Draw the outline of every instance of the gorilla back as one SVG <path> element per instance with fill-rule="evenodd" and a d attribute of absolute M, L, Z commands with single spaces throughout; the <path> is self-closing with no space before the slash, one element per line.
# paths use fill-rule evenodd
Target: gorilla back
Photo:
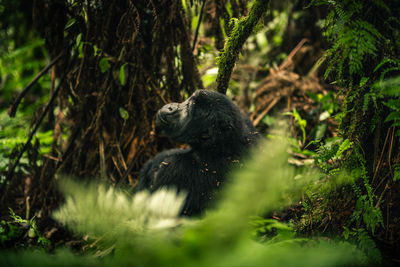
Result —
<path fill-rule="evenodd" d="M 186 215 L 199 215 L 208 205 L 210 200 L 214 199 L 216 191 L 224 183 L 227 173 L 233 168 L 240 165 L 242 157 L 250 146 L 259 137 L 248 117 L 224 95 L 216 92 L 202 90 L 198 90 L 183 103 L 171 103 L 164 106 L 157 112 L 155 121 L 157 130 L 172 140 L 189 145 L 190 149 L 174 149 L 163 151 L 147 162 L 141 170 L 139 178 L 139 190 L 147 189 L 153 191 L 163 187 L 174 187 L 181 191 L 185 191 L 188 195 L 181 214 Z"/>

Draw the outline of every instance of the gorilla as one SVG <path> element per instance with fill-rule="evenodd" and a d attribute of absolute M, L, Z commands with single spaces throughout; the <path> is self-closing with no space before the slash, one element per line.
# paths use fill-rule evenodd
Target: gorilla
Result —
<path fill-rule="evenodd" d="M 157 154 L 153 159 L 148 161 L 140 171 L 138 190 L 146 189 L 152 192 L 162 187 L 174 187 L 187 193 L 187 197 L 181 215 L 187 216 L 200 215 L 215 196 L 217 189 L 222 186 L 229 171 L 237 166 L 241 166 L 241 160 L 248 149 L 258 138 L 258 134 L 248 117 L 224 95 L 216 92 L 205 90 L 198 90 L 184 102 L 167 104 L 158 111 L 155 119 L 156 131 L 177 142 L 189 145 L 188 149 L 170 149 Z"/>

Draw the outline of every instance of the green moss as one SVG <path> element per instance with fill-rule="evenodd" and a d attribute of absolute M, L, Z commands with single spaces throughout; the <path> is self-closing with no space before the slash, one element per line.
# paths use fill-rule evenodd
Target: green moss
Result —
<path fill-rule="evenodd" d="M 217 90 L 225 95 L 229 82 L 235 62 L 239 54 L 241 48 L 254 29 L 262 15 L 266 12 L 268 7 L 269 1 L 262 0 L 258 0 L 254 2 L 254 3 L 248 16 L 238 20 L 234 26 L 230 36 L 226 42 L 224 50 L 221 54 L 218 61 Z"/>

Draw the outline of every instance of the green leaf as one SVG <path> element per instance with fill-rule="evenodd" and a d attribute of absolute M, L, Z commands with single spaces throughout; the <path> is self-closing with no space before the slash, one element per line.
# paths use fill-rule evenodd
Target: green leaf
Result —
<path fill-rule="evenodd" d="M 327 123 L 322 123 L 324 124 L 320 124 L 316 126 L 315 137 L 316 140 L 321 140 L 325 135 L 327 128 Z"/>
<path fill-rule="evenodd" d="M 345 139 L 339 147 L 337 152 L 336 153 L 335 158 L 339 158 L 338 159 L 342 157 L 343 153 L 347 150 L 352 147 L 353 143 L 349 139 Z"/>
<path fill-rule="evenodd" d="M 125 67 L 127 64 L 128 63 L 124 63 L 120 68 L 119 77 L 121 85 L 125 85 L 126 81 L 125 76 Z"/>
<path fill-rule="evenodd" d="M 400 118 L 400 112 L 398 111 L 394 111 L 392 112 L 386 117 L 385 122 L 391 121 L 394 120 L 399 120 Z"/>
<path fill-rule="evenodd" d="M 275 118 L 268 115 L 267 114 L 264 118 L 263 116 L 262 122 L 268 126 L 272 126 L 275 122 L 276 120 Z"/>
<path fill-rule="evenodd" d="M 398 77 L 390 78 L 391 79 L 384 80 L 381 82 L 376 82 L 373 86 L 373 88 L 377 88 L 382 89 L 382 94 L 390 96 L 400 96 L 400 76 L 396 76 Z"/>
<path fill-rule="evenodd" d="M 383 102 L 384 105 L 395 111 L 400 111 L 400 99 L 390 99 L 386 102 Z"/>
<path fill-rule="evenodd" d="M 93 45 L 94 55 L 96 57 L 98 55 L 99 49 L 96 45 Z"/>
<path fill-rule="evenodd" d="M 76 38 L 76 42 L 75 46 L 78 47 L 79 47 L 79 46 L 81 43 L 82 37 L 82 33 L 79 33 Z"/>
<path fill-rule="evenodd" d="M 63 29 L 66 30 L 76 23 L 76 19 L 75 18 L 71 18 L 66 24 L 65 28 Z"/>
<path fill-rule="evenodd" d="M 102 73 L 106 72 L 109 66 L 108 59 L 106 58 L 102 58 L 99 63 L 100 69 Z"/>
<path fill-rule="evenodd" d="M 352 232 L 348 227 L 344 226 L 343 227 L 343 234 L 342 232 L 343 237 L 347 240 Z"/>
<path fill-rule="evenodd" d="M 397 65 L 400 63 L 396 60 L 394 60 L 390 58 L 386 58 L 380 62 L 375 68 L 373 71 L 374 72 L 375 72 L 380 68 L 387 63 L 395 65 Z"/>
<path fill-rule="evenodd" d="M 326 120 L 326 119 L 330 118 L 331 114 L 327 111 L 322 112 L 319 116 L 319 120 L 322 121 Z"/>
<path fill-rule="evenodd" d="M 122 107 L 120 107 L 119 110 L 120 116 L 125 120 L 127 120 L 129 118 L 129 114 L 127 110 Z"/>
<path fill-rule="evenodd" d="M 33 238 L 36 237 L 36 234 L 34 229 L 32 228 L 30 228 L 28 232 L 28 234 L 29 238 Z"/>
<path fill-rule="evenodd" d="M 360 83 L 360 87 L 364 86 L 369 80 L 369 77 L 362 77 Z"/>

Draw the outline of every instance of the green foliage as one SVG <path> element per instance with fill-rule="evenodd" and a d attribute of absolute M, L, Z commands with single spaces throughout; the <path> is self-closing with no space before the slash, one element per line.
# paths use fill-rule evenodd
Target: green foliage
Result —
<path fill-rule="evenodd" d="M 296 234 L 293 228 L 287 224 L 278 221 L 274 219 L 265 219 L 261 217 L 255 217 L 251 222 L 254 228 L 254 233 L 255 237 L 261 241 L 266 241 L 269 243 L 274 243 L 294 239 Z"/>
<path fill-rule="evenodd" d="M 371 230 L 372 234 L 374 234 L 376 226 L 380 224 L 381 225 L 383 226 L 383 220 L 382 213 L 380 209 L 373 206 L 373 202 L 371 200 L 368 196 L 369 195 L 361 195 L 358 199 L 356 203 L 355 210 L 352 216 L 356 221 L 358 226 L 362 225 L 361 224 L 361 221 L 365 223 L 366 227 Z"/>
<path fill-rule="evenodd" d="M 0 91 L 2 92 L 0 97 L 7 103 L 9 103 L 14 92 L 21 92 L 24 87 L 29 83 L 45 64 L 44 60 L 47 54 L 44 48 L 44 40 L 40 39 L 35 39 L 20 47 L 11 47 L 9 51 L 0 54 Z M 49 75 L 43 75 L 31 90 L 35 93 L 41 95 L 49 89 Z M 28 108 L 30 112 L 39 105 L 43 103 L 43 100 L 38 100 L 36 104 L 32 102 L 33 106 Z M 26 108 L 28 107 L 24 101 L 21 107 Z M 5 107 L 0 106 L 0 110 L 4 109 Z"/>
<path fill-rule="evenodd" d="M 99 62 L 99 66 L 102 73 L 106 72 L 108 70 L 109 66 L 108 59 L 106 58 L 102 58 Z"/>
<path fill-rule="evenodd" d="M 47 56 L 47 52 L 44 46 L 44 40 L 39 38 L 35 37 L 32 27 L 31 15 L 27 17 L 29 5 L 20 0 L 13 1 L 0 1 L 0 89 L 0 111 L 8 107 L 14 92 L 20 92 L 44 66 Z M 42 96 L 49 88 L 47 81 L 49 80 L 49 75 L 44 75 L 35 85 L 31 90 L 30 96 Z M 35 108 L 42 103 L 39 98 L 31 97 L 30 103 L 24 102 L 20 105 L 24 110 L 31 103 Z M 28 8 L 21 8 L 27 6 Z"/>
<path fill-rule="evenodd" d="M 295 108 L 294 108 L 292 112 L 288 112 L 283 115 L 291 115 L 294 117 L 295 121 L 295 122 L 300 129 L 302 133 L 302 144 L 305 144 L 306 138 L 306 131 L 307 121 L 301 118 L 300 114 L 299 114 Z"/>
<path fill-rule="evenodd" d="M 0 4 L 0 51 L 0 93 L 0 172 L 3 174 L 10 163 L 10 159 L 26 140 L 27 136 L 27 126 L 34 112 L 42 105 L 48 101 L 50 85 L 50 74 L 44 74 L 31 88 L 20 104 L 17 113 L 17 117 L 12 119 L 8 117 L 6 109 L 12 104 L 12 101 L 47 64 L 47 51 L 45 47 L 45 40 L 36 37 L 33 32 L 31 19 L 22 10 L 21 6 L 26 4 L 21 1 L 2 1 Z M 37 138 L 43 138 L 42 144 L 46 144 L 43 148 L 40 153 L 45 153 L 49 151 L 51 141 L 47 139 L 53 133 L 47 132 L 45 133 L 38 133 Z M 28 163 L 28 156 L 25 152 L 21 161 L 20 169 L 25 170 L 24 166 Z M 3 180 L 1 176 L 0 184 Z"/>
<path fill-rule="evenodd" d="M 108 55 L 106 57 L 101 49 L 95 44 L 91 42 L 85 41 L 82 33 L 78 33 L 75 38 L 69 38 L 76 41 L 72 45 L 71 43 L 73 53 L 77 53 L 79 58 L 84 58 L 84 49 L 87 45 L 93 52 L 93 56 L 99 58 L 98 64 L 101 73 L 105 73 L 106 71 L 110 69 L 110 58 L 116 59 Z M 76 18 L 71 18 L 66 24 L 64 28 L 64 34 L 67 36 L 71 34 L 70 29 L 74 25 L 76 24 L 77 20 Z M 126 63 L 121 66 L 120 73 L 120 79 L 121 85 L 125 85 L 125 73 L 121 73 L 127 63 Z M 87 14 L 85 8 L 82 8 L 82 12 L 81 14 L 83 18 L 87 21 Z"/>
<path fill-rule="evenodd" d="M 206 88 L 213 84 L 215 81 L 217 76 L 218 70 L 218 68 L 214 67 L 215 68 L 208 69 L 202 77 L 201 77 L 203 84 L 205 87 Z"/>
<path fill-rule="evenodd" d="M 324 33 L 328 40 L 333 41 L 332 47 L 327 50 L 327 54 L 330 59 L 328 67 L 325 74 L 326 76 L 335 68 L 339 80 L 357 74 L 363 73 L 365 61 L 370 58 L 377 58 L 377 52 L 384 39 L 381 33 L 376 29 L 374 25 L 363 19 L 365 4 L 357 1 L 347 0 L 340 0 L 336 1 L 313 1 L 312 4 L 328 4 L 334 7 L 326 18 L 324 27 L 325 31 Z"/>
<path fill-rule="evenodd" d="M 3 220 L 0 223 L 0 247 L 4 247 L 8 241 L 11 241 L 18 238 L 20 236 L 21 232 L 21 228 L 11 222 L 7 222 Z"/>
<path fill-rule="evenodd" d="M 34 217 L 29 220 L 23 219 L 19 216 L 15 214 L 13 210 L 9 208 L 10 212 L 10 216 L 13 221 L 13 222 L 18 224 L 22 227 L 23 226 L 27 226 L 28 228 L 28 237 L 37 239 L 37 244 L 46 247 L 50 245 L 50 241 L 43 236 L 38 229 L 36 222 Z M 10 222 L 9 224 L 8 222 L 9 230 L 5 235 L 7 239 L 4 240 L 6 241 L 11 240 L 16 237 L 18 236 L 21 231 L 21 229 L 16 229 L 15 227 L 11 227 L 11 226 Z M 3 239 L 3 237 L 0 238 Z"/>
<path fill-rule="evenodd" d="M 319 94 L 315 94 L 311 92 L 307 92 L 308 96 L 312 99 L 318 104 L 314 112 L 319 113 L 318 119 L 318 123 L 315 127 L 310 133 L 312 140 L 320 141 L 324 139 L 328 126 L 328 119 L 335 115 L 337 117 L 340 115 L 340 113 L 336 113 L 339 111 L 339 105 L 334 92 L 329 92 L 324 95 L 320 93 Z M 338 118 L 335 120 L 339 120 Z"/>
<path fill-rule="evenodd" d="M 321 174 L 317 180 L 313 183 L 311 183 L 304 189 L 303 198 L 300 203 L 303 207 L 305 212 L 302 215 L 300 220 L 294 220 L 294 226 L 297 230 L 309 232 L 310 229 L 323 226 L 325 230 L 333 224 L 340 223 L 345 223 L 331 218 L 337 215 L 342 216 L 343 212 L 351 207 L 344 207 L 340 206 L 344 199 L 350 198 L 351 196 L 348 191 L 349 185 L 354 185 L 357 179 L 358 178 L 344 171 L 339 167 L 324 167 L 329 171 L 325 171 L 329 174 Z"/>
<path fill-rule="evenodd" d="M 344 152 L 352 147 L 353 143 L 349 139 L 345 139 L 340 145 L 337 150 L 335 156 L 334 155 L 333 159 L 338 159 L 342 158 Z"/>
<path fill-rule="evenodd" d="M 326 73 L 326 77 L 329 73 L 334 73 L 336 81 L 348 91 L 345 102 L 345 116 L 352 117 L 352 127 L 345 130 L 346 125 L 342 125 L 344 132 L 350 135 L 364 135 L 363 116 L 367 116 L 367 111 L 374 110 L 378 114 L 382 109 L 381 103 L 384 92 L 381 85 L 377 85 L 376 81 L 379 80 L 380 84 L 389 76 L 393 76 L 400 71 L 400 62 L 396 53 L 396 49 L 400 41 L 398 30 L 399 20 L 397 16 L 399 6 L 390 1 L 372 0 L 365 2 L 346 0 L 337 0 L 327 1 L 315 0 L 310 4 L 319 5 L 323 4 L 331 6 L 331 11 L 324 21 L 325 36 L 333 43 L 327 51 L 329 63 Z M 367 127 L 372 132 L 379 120 L 376 116 Z M 394 90 L 393 94 L 398 95 L 394 86 L 386 85 Z M 362 111 L 362 115 L 358 111 Z"/>
<path fill-rule="evenodd" d="M 400 180 L 400 164 L 396 164 L 394 167 L 394 174 L 393 181 L 395 181 L 395 182 Z"/>
<path fill-rule="evenodd" d="M 26 127 L 28 119 L 17 113 L 17 117 L 11 119 L 4 110 L 3 112 L 0 112 L 0 171 L 6 171 L 9 165 L 12 161 L 12 155 L 14 150 L 22 148 L 23 144 L 25 144 L 27 140 L 27 131 Z M 50 153 L 53 140 L 53 131 L 40 132 L 36 133 L 36 142 L 40 142 L 39 155 L 41 156 L 45 154 Z M 23 166 L 29 162 L 27 153 L 25 153 L 20 161 L 21 162 L 20 167 L 22 166 L 22 170 L 24 170 Z M 38 157 L 37 162 L 33 163 L 40 165 L 41 163 L 41 157 Z"/>
<path fill-rule="evenodd" d="M 315 145 L 319 147 L 322 142 L 326 142 L 327 146 L 330 146 L 333 142 L 335 138 L 328 140 L 324 140 L 325 135 L 328 127 L 327 119 L 331 118 L 339 109 L 339 107 L 333 92 L 330 92 L 325 95 L 321 94 L 315 94 L 311 92 L 308 92 L 309 97 L 317 103 L 317 107 L 312 111 L 318 118 L 317 122 L 312 130 L 307 133 L 307 128 L 308 124 L 307 120 L 302 117 L 299 112 L 295 109 L 291 112 L 284 113 L 284 115 L 289 115 L 293 117 L 296 128 L 300 130 L 301 134 L 300 141 L 294 138 L 290 143 L 294 152 L 301 154 L 307 157 L 318 157 L 314 151 L 306 149 Z M 262 121 L 267 124 L 269 118 L 265 118 L 267 119 Z M 313 121 L 311 125 L 314 123 Z"/>
<path fill-rule="evenodd" d="M 400 61 L 399 59 L 385 58 L 375 67 L 374 72 L 376 72 L 379 70 L 383 69 L 380 76 L 380 81 L 381 83 L 384 79 L 387 73 L 395 71 L 400 71 Z M 387 68 L 383 68 L 384 65 Z"/>
<path fill-rule="evenodd" d="M 94 255 L 102 261 L 94 259 L 96 265 L 165 266 L 265 266 L 266 261 L 271 266 L 336 266 L 363 265 L 367 263 L 367 258 L 353 245 L 347 242 L 341 242 L 296 238 L 290 226 L 275 220 L 267 220 L 255 217 L 278 208 L 286 207 L 299 199 L 304 185 L 312 181 L 312 176 L 305 174 L 295 180 L 294 170 L 287 163 L 286 146 L 274 141 L 254 152 L 254 156 L 245 169 L 239 169 L 233 175 L 233 181 L 227 184 L 221 194 L 221 201 L 202 218 L 189 219 L 178 216 L 185 195 L 172 189 L 163 189 L 150 196 L 147 192 L 140 192 L 133 196 L 128 195 L 119 189 L 93 184 L 86 186 L 67 180 L 63 182 L 61 188 L 66 194 L 66 202 L 54 215 L 56 219 L 64 223 L 72 230 L 82 234 L 88 234 L 91 246 L 95 248 Z M 20 266 L 27 265 L 33 254 L 23 254 L 18 257 L 14 255 L 0 254 L 0 263 L 5 261 Z M 50 262 L 54 265 L 66 259 L 57 253 Z M 41 255 L 36 261 L 42 265 L 49 264 L 48 256 Z M 81 264 L 90 265 L 94 263 L 86 255 Z M 254 239 L 254 233 L 261 238 L 261 244 Z M 75 262 L 76 258 L 72 256 L 68 262 Z"/>
<path fill-rule="evenodd" d="M 383 221 L 382 212 L 379 207 L 374 205 L 376 197 L 370 184 L 368 175 L 366 169 L 366 165 L 364 157 L 349 139 L 346 139 L 340 142 L 337 141 L 327 145 L 322 145 L 318 148 L 318 152 L 315 161 L 320 168 L 330 175 L 336 175 L 341 169 L 345 173 L 341 175 L 347 176 L 349 182 L 352 182 L 352 186 L 357 196 L 357 199 L 354 211 L 350 218 L 349 224 L 355 222 L 358 228 L 364 226 L 374 234 L 375 230 L 378 225 L 383 226 Z M 363 188 L 360 187 L 356 182 L 362 180 Z M 351 151 L 351 153 L 344 153 L 347 151 Z"/>
<path fill-rule="evenodd" d="M 57 220 L 68 225 L 73 230 L 83 234 L 88 234 L 93 238 L 97 238 L 101 237 L 105 242 L 115 242 L 120 238 L 124 239 L 123 237 L 126 231 L 131 235 L 150 229 L 155 229 L 172 228 L 179 225 L 178 213 L 182 206 L 186 194 L 179 194 L 175 191 L 167 191 L 165 188 L 152 195 L 147 192 L 141 192 L 131 197 L 127 195 L 122 191 L 111 187 L 107 189 L 105 185 L 90 185 L 85 187 L 70 180 L 66 180 L 61 183 L 61 187 L 67 195 L 66 202 L 54 215 Z"/>
<path fill-rule="evenodd" d="M 68 30 L 70 27 L 76 23 L 76 19 L 75 18 L 71 18 L 66 24 L 64 28 L 64 30 Z"/>
<path fill-rule="evenodd" d="M 277 10 L 273 10 L 272 12 L 273 20 L 269 22 L 266 28 L 266 30 L 269 34 L 273 32 L 273 36 L 272 41 L 274 46 L 280 46 L 283 40 L 283 36 L 287 27 L 288 19 L 289 21 L 288 13 L 284 11 L 282 12 L 278 12 Z M 265 32 L 262 32 L 262 35 L 263 33 L 265 38 Z"/>
<path fill-rule="evenodd" d="M 330 141 L 320 145 L 317 150 L 317 154 L 314 158 L 316 165 L 320 167 L 325 173 L 331 174 L 335 174 L 339 169 L 339 160 L 343 158 L 345 152 L 351 148 L 352 148 L 353 144 L 349 139 L 342 140 L 334 139 Z"/>
<path fill-rule="evenodd" d="M 121 107 L 119 109 L 119 113 L 121 117 L 125 122 L 129 117 L 129 112 L 125 109 Z"/>
<path fill-rule="evenodd" d="M 328 118 L 338 111 L 339 107 L 338 102 L 336 99 L 334 92 L 329 92 L 325 95 L 321 94 L 322 93 L 316 94 L 311 92 L 307 92 L 307 95 L 317 103 L 318 103 L 317 110 L 316 110 L 319 114 L 320 112 L 319 120 L 322 121 Z"/>
<path fill-rule="evenodd" d="M 289 12 L 293 7 L 293 3 L 290 1 L 285 1 L 284 5 L 285 9 L 275 10 L 273 6 L 271 6 L 268 11 L 268 20 L 260 21 L 266 23 L 264 26 L 260 22 L 256 27 L 253 34 L 247 39 L 245 46 L 247 52 L 242 54 L 240 60 L 245 64 L 249 64 L 258 66 L 266 71 L 271 67 L 281 64 L 283 60 L 287 58 L 287 53 L 281 51 L 280 47 L 282 43 L 289 21 Z M 256 87 L 257 83 L 254 81 L 252 87 Z M 281 53 L 275 53 L 279 51 Z"/>
<path fill-rule="evenodd" d="M 396 77 L 400 70 L 400 62 L 398 58 L 398 50 L 400 39 L 398 28 L 399 24 L 398 14 L 400 6 L 394 1 L 371 0 L 365 1 L 339 0 L 314 0 L 310 5 L 329 5 L 332 9 L 324 21 L 324 34 L 331 43 L 331 47 L 327 50 L 328 66 L 325 75 L 341 86 L 345 94 L 340 129 L 346 141 L 335 145 L 332 149 L 321 148 L 315 162 L 329 173 L 340 169 L 345 170 L 355 181 L 352 187 L 356 197 L 355 207 L 348 224 L 357 227 L 351 231 L 360 238 L 359 242 L 368 246 L 366 236 L 368 232 L 374 235 L 378 227 L 383 227 L 383 215 L 379 206 L 381 202 L 374 193 L 376 189 L 371 185 L 369 172 L 372 168 L 372 162 L 367 162 L 363 153 L 381 153 L 382 147 L 377 148 L 361 147 L 362 142 L 371 138 L 378 124 L 384 121 L 384 125 L 380 125 L 380 129 L 387 127 L 390 122 L 392 127 L 400 126 L 399 83 Z"/>
<path fill-rule="evenodd" d="M 383 221 L 382 212 L 379 207 L 374 205 L 374 201 L 376 200 L 376 196 L 373 192 L 373 188 L 370 184 L 368 174 L 366 170 L 366 164 L 364 156 L 361 153 L 357 147 L 353 153 L 350 160 L 348 160 L 347 164 L 351 164 L 352 168 L 350 174 L 357 179 L 361 179 L 366 193 L 362 194 L 362 190 L 357 184 L 353 184 L 353 187 L 358 196 L 354 211 L 352 215 L 349 223 L 356 222 L 357 227 L 364 225 L 374 234 L 376 226 L 381 225 L 383 228 Z M 349 166 L 345 167 L 350 170 Z"/>
<path fill-rule="evenodd" d="M 382 257 L 381 253 L 374 242 L 365 229 L 361 228 L 354 228 L 350 230 L 349 228 L 345 227 L 344 228 L 343 235 L 346 239 L 350 239 L 351 237 L 355 237 L 356 239 L 357 245 L 367 256 L 370 260 L 371 264 L 376 264 L 380 265 L 382 262 Z"/>
<path fill-rule="evenodd" d="M 226 92 L 233 68 L 238 55 L 240 50 L 245 42 L 252 32 L 254 28 L 258 22 L 267 10 L 268 5 L 270 1 L 264 0 L 255 0 L 252 6 L 248 16 L 241 19 L 235 24 L 222 52 L 218 60 L 217 90 L 222 93 Z"/>
<path fill-rule="evenodd" d="M 399 8 L 392 2 L 387 2 L 379 0 L 370 0 L 365 2 L 346 0 L 338 0 L 326 1 L 314 0 L 312 4 L 319 5 L 323 4 L 331 6 L 331 11 L 324 21 L 325 36 L 333 43 L 327 51 L 329 64 L 325 74 L 333 73 L 336 81 L 347 90 L 344 108 L 344 116 L 348 119 L 341 126 L 343 132 L 349 136 L 360 136 L 373 132 L 377 124 L 381 119 L 379 115 L 382 109 L 382 96 L 386 95 L 382 87 L 383 81 L 389 76 L 394 75 L 400 71 L 400 62 L 396 53 L 396 49 L 400 41 L 397 28 L 399 21 L 397 15 Z M 375 114 L 373 119 L 363 117 L 373 110 Z M 387 88 L 397 95 L 395 87 L 388 84 Z M 394 112 L 387 120 L 396 120 L 397 116 Z M 380 86 L 376 83 L 378 79 Z"/>
<path fill-rule="evenodd" d="M 4 112 L 0 112 L 0 171 L 5 172 L 10 162 L 10 157 L 13 149 L 21 145 L 26 137 L 26 132 L 22 129 L 26 123 L 25 119 L 21 118 L 21 116 L 17 114 L 18 116 L 12 120 L 7 113 L 3 111 Z M 27 162 L 26 157 L 23 161 Z"/>
<path fill-rule="evenodd" d="M 127 68 L 125 68 L 127 64 L 128 63 L 125 63 L 121 65 L 119 74 L 120 82 L 120 83 L 122 86 L 125 85 L 126 82 L 125 75 L 126 77 L 125 73 L 127 70 Z"/>
<path fill-rule="evenodd" d="M 392 97 L 382 102 L 391 112 L 385 117 L 385 122 L 390 122 L 392 127 L 396 127 L 400 126 L 400 76 L 398 76 L 393 78 L 382 80 L 374 84 L 373 87 L 376 90 L 380 89 L 380 95 L 382 98 L 386 97 Z M 396 131 L 396 136 L 400 137 L 400 131 L 398 128 Z M 400 61 L 395 63 L 399 64 L 398 65 L 400 68 Z"/>
<path fill-rule="evenodd" d="M 107 264 L 96 259 L 92 257 L 80 257 L 65 249 L 61 250 L 58 250 L 55 255 L 50 255 L 42 250 L 30 251 L 8 252 L 4 252 L 4 251 L 0 253 L 0 266 L 28 266 L 47 267 L 62 266 L 60 267 L 77 266 L 94 266 L 92 267 L 100 266 L 101 262 L 105 266 L 111 266 L 111 264 Z"/>

